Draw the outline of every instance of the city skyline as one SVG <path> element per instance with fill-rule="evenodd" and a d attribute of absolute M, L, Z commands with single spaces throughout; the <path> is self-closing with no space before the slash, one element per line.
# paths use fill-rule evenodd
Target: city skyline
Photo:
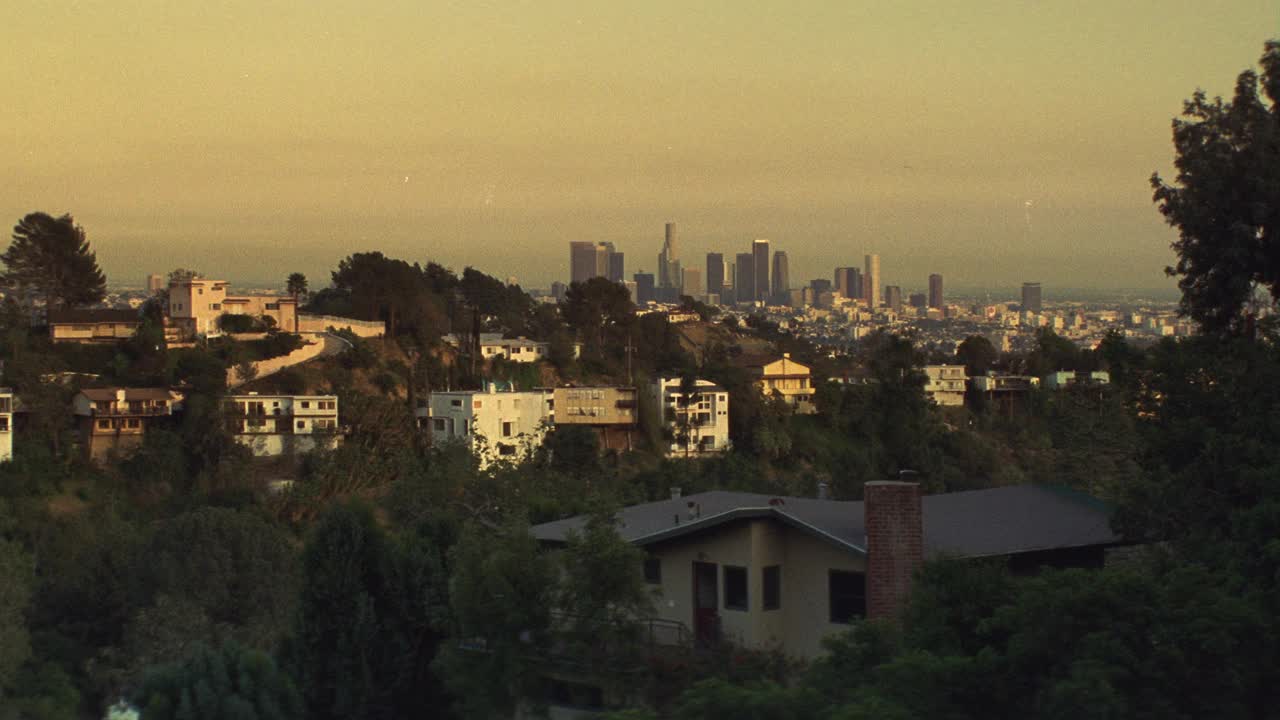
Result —
<path fill-rule="evenodd" d="M 736 7 L 732 13 L 667 3 L 636 7 L 549 5 L 497 8 L 384 1 L 371 11 L 319 0 L 302 13 L 284 4 L 147 2 L 128 5 L 54 5 L 10 14 L 0 74 L 23 107 L 0 120 L 0 221 L 12 223 L 29 212 L 72 213 L 85 228 L 107 276 L 132 284 L 179 265 L 259 284 L 296 270 L 322 282 L 340 257 L 363 249 L 460 268 L 470 265 L 541 288 L 569 274 L 562 244 L 578 239 L 635 248 L 626 274 L 651 268 L 653 227 L 669 217 L 682 224 L 684 259 L 764 236 L 788 250 L 792 278 L 814 278 L 872 250 L 886 257 L 886 284 L 944 269 L 951 286 L 1016 285 L 1027 276 L 1079 287 L 1172 288 L 1164 273 L 1174 235 L 1153 207 L 1147 177 L 1171 166 L 1170 121 L 1198 86 L 1212 95 L 1231 93 L 1228 78 L 1254 64 L 1275 11 L 1269 2 L 1080 4 L 1069 6 L 937 6 L 921 0 L 863 8 L 816 1 Z"/>

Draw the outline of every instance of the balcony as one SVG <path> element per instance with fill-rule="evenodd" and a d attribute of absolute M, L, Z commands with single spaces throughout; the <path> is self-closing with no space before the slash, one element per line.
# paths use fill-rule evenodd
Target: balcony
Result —
<path fill-rule="evenodd" d="M 92 411 L 92 415 L 96 417 L 152 416 L 169 415 L 172 409 L 169 405 L 160 406 L 152 405 L 139 405 L 137 406 L 111 406 L 104 408 L 95 406 Z"/>

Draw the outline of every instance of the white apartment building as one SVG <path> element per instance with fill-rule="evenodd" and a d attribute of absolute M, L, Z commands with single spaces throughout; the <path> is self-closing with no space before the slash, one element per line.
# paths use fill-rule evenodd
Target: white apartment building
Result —
<path fill-rule="evenodd" d="M 0 388 L 0 462 L 11 460 L 13 447 L 13 418 L 14 400 L 13 391 L 8 388 Z"/>
<path fill-rule="evenodd" d="M 652 384 L 650 390 L 658 405 L 661 422 L 671 433 L 671 443 L 667 450 L 667 455 L 688 455 L 713 453 L 726 451 L 729 446 L 729 400 L 727 391 L 710 381 L 699 379 L 695 381 L 694 390 L 687 395 L 681 390 L 682 378 L 660 378 Z"/>
<path fill-rule="evenodd" d="M 338 422 L 338 398 L 332 395 L 268 395 L 251 393 L 243 395 L 230 395 L 225 400 L 225 414 L 230 432 L 237 442 L 250 448 L 256 456 L 274 456 L 306 453 L 318 448 L 331 449 L 339 444 L 341 438 Z"/>
<path fill-rule="evenodd" d="M 483 468 L 495 460 L 520 460 L 541 444 L 554 419 L 553 390 L 548 388 L 528 391 L 500 391 L 491 383 L 483 390 L 433 392 L 415 411 L 419 425 L 429 430 L 433 443 L 463 442 L 476 454 Z"/>
<path fill-rule="evenodd" d="M 962 406 L 964 402 L 967 377 L 964 365 L 929 365 L 924 367 L 924 371 L 929 380 L 923 389 L 938 406 Z"/>

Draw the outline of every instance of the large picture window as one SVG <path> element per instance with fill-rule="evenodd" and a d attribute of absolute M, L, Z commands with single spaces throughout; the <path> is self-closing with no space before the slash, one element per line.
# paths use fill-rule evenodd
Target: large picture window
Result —
<path fill-rule="evenodd" d="M 748 579 L 746 567 L 725 566 L 723 570 L 724 592 L 724 609 L 748 611 Z"/>
<path fill-rule="evenodd" d="M 830 623 L 851 623 L 854 619 L 864 617 L 866 613 L 866 585 L 864 573 L 831 570 L 829 574 L 829 595 Z"/>

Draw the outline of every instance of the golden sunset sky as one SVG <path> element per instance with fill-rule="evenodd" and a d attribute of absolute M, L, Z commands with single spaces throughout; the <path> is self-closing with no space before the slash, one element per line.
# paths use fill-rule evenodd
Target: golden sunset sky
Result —
<path fill-rule="evenodd" d="M 7 227 L 29 211 L 71 212 L 84 227 L 111 282 L 128 283 L 181 265 L 243 283 L 281 282 L 290 271 L 304 271 L 318 288 L 341 256 L 362 249 L 518 277 L 527 288 L 567 278 L 569 240 L 609 240 L 627 254 L 627 273 L 653 269 L 665 221 L 678 222 L 686 266 L 700 267 L 705 251 L 742 252 L 757 237 L 789 252 L 793 286 L 879 252 L 886 283 L 921 288 L 929 272 L 943 272 L 950 287 L 1042 282 L 1048 287 L 1163 287 L 1173 236 L 1151 203 L 1148 176 L 1171 167 L 1170 121 L 1196 87 L 1228 95 L 1239 71 L 1255 66 L 1265 40 L 1280 35 L 1280 8 L 1274 0 L 947 1 L 635 2 L 337 1 L 9 0 L 0 11 L 0 82 L 8 101 L 0 119 L 0 220 Z"/>

